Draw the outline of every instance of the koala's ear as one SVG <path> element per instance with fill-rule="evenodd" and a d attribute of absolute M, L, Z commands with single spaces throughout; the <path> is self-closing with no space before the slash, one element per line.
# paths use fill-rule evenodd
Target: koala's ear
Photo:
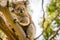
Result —
<path fill-rule="evenodd" d="M 11 5 L 14 9 L 16 6 L 16 4 L 15 3 L 11 3 Z"/>
<path fill-rule="evenodd" d="M 28 2 L 27 1 L 24 1 L 24 4 L 27 8 Z"/>
<path fill-rule="evenodd" d="M 13 8 L 17 7 L 16 6 L 16 4 L 14 3 L 10 3 L 10 5 L 9 6 Z"/>

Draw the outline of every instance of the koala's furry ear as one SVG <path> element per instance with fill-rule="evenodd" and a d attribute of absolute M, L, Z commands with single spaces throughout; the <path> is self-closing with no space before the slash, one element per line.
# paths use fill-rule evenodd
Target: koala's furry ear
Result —
<path fill-rule="evenodd" d="M 27 8 L 28 2 L 28 1 L 24 1 L 24 4 Z"/>
<path fill-rule="evenodd" d="M 14 3 L 10 3 L 10 5 L 9 6 L 13 8 L 17 7 L 16 6 L 16 4 Z"/>
<path fill-rule="evenodd" d="M 14 3 L 12 3 L 12 7 L 15 8 L 16 6 L 16 4 Z"/>

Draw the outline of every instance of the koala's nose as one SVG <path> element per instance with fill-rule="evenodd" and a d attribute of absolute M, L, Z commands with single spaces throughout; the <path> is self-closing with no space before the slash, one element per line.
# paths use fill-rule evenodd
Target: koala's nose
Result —
<path fill-rule="evenodd" d="M 23 13 L 23 10 L 20 10 L 20 13 Z"/>
<path fill-rule="evenodd" d="M 14 10 L 10 11 L 13 12 L 14 12 Z"/>

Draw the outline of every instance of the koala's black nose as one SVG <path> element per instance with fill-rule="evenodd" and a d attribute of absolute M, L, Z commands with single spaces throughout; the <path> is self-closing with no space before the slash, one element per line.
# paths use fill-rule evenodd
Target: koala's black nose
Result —
<path fill-rule="evenodd" d="M 20 10 L 20 13 L 23 13 L 23 10 Z"/>
<path fill-rule="evenodd" d="M 14 10 L 10 11 L 13 12 L 14 12 Z"/>

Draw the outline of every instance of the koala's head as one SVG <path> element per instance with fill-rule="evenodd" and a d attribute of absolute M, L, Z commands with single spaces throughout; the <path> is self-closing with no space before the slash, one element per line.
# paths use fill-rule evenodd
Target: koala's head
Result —
<path fill-rule="evenodd" d="M 26 3 L 22 1 L 20 2 L 16 2 L 11 4 L 11 8 L 12 8 L 11 12 L 15 13 L 17 15 L 21 15 L 25 13 L 26 11 Z"/>
<path fill-rule="evenodd" d="M 29 24 L 30 24 L 30 19 L 28 15 L 27 17 L 27 10 L 26 3 L 22 1 L 20 2 L 18 2 L 12 3 L 10 9 L 12 10 L 10 11 L 14 13 L 11 14 L 16 14 L 16 16 L 19 16 L 17 18 L 20 24 L 20 25 L 25 26 Z"/>

